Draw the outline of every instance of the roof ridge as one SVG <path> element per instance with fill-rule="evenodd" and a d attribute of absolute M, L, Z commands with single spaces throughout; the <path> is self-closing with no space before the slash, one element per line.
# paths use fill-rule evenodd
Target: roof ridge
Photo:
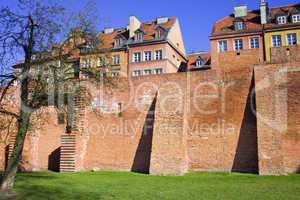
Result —
<path fill-rule="evenodd" d="M 289 7 L 300 5 L 300 3 L 290 3 L 292 4 L 288 4 L 279 6 L 271 7 L 271 9 L 276 9 L 280 8 Z"/>

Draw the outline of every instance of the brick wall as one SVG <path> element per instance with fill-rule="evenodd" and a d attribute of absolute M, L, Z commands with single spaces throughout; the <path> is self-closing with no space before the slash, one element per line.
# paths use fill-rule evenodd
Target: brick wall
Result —
<path fill-rule="evenodd" d="M 96 170 L 109 170 L 147 172 L 154 174 L 167 174 L 178 175 L 190 171 L 232 171 L 255 172 L 259 170 L 260 174 L 282 174 L 299 171 L 300 164 L 299 155 L 299 97 L 299 75 L 296 71 L 300 63 L 296 63 L 287 68 L 283 66 L 256 66 L 255 71 L 255 79 L 252 72 L 253 68 L 245 67 L 224 72 L 220 74 L 213 70 L 187 73 L 169 74 L 157 76 L 138 77 L 131 79 L 120 79 L 113 84 L 103 86 L 92 83 L 86 82 L 86 98 L 81 100 L 77 114 L 82 118 L 72 121 L 81 125 L 75 132 L 75 167 L 77 171 Z M 57 117 L 55 112 L 47 112 L 47 122 L 27 137 L 21 168 L 27 171 L 48 169 L 51 154 L 57 164 L 57 152 L 61 146 L 61 136 L 64 132 L 65 125 L 57 126 Z M 292 70 L 286 76 L 276 73 L 286 69 Z M 265 118 L 275 122 L 275 128 L 266 123 Z M 259 115 L 258 121 L 251 110 L 256 108 Z M 251 91 L 255 86 L 256 90 L 253 97 Z M 278 80 L 273 77 L 279 76 Z"/>
<path fill-rule="evenodd" d="M 300 47 L 297 45 L 293 45 L 295 46 L 289 46 L 277 47 L 271 48 L 270 52 L 271 56 L 271 63 L 280 63 L 295 62 L 299 62 L 300 60 Z"/>
<path fill-rule="evenodd" d="M 300 115 L 299 108 L 300 99 L 299 98 L 300 93 L 299 90 L 300 83 L 299 78 L 299 63 L 291 63 L 287 64 L 262 66 L 257 66 L 255 69 L 256 91 L 258 120 L 258 138 L 259 160 L 259 172 L 263 175 L 274 175 L 299 172 L 300 164 L 299 154 L 300 152 L 300 131 L 299 119 Z"/>

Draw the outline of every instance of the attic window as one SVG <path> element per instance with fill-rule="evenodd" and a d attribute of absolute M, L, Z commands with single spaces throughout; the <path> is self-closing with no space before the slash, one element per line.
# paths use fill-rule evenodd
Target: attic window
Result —
<path fill-rule="evenodd" d="M 198 58 L 196 61 L 196 67 L 199 67 L 197 68 L 203 67 L 204 63 L 204 60 L 202 58 Z"/>
<path fill-rule="evenodd" d="M 293 15 L 292 16 L 292 21 L 293 23 L 297 23 L 300 22 L 300 14 L 295 14 Z"/>
<path fill-rule="evenodd" d="M 115 39 L 115 41 L 114 46 L 117 47 L 122 46 L 123 41 L 122 40 L 121 38 L 119 38 Z"/>
<path fill-rule="evenodd" d="M 156 37 L 155 35 L 156 39 L 160 39 L 161 38 L 163 34 L 162 30 L 157 30 L 156 33 Z"/>
<path fill-rule="evenodd" d="M 285 16 L 278 16 L 277 19 L 277 23 L 280 24 L 286 24 L 287 22 L 287 17 Z"/>
<path fill-rule="evenodd" d="M 135 41 L 143 41 L 143 33 L 141 32 L 137 32 L 135 36 Z"/>
<path fill-rule="evenodd" d="M 235 23 L 234 21 L 234 26 L 235 30 L 243 30 L 244 28 L 244 22 L 242 21 L 236 21 Z"/>

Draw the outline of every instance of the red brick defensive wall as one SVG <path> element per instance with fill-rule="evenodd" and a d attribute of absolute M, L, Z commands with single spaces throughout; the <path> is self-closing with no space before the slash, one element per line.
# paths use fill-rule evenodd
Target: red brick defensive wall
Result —
<path fill-rule="evenodd" d="M 266 175 L 274 175 L 299 172 L 300 164 L 300 136 L 299 118 L 300 84 L 299 64 L 258 66 L 251 68 L 236 69 L 219 74 L 212 70 L 208 71 L 172 74 L 156 76 L 139 77 L 128 80 L 122 79 L 110 84 L 102 85 L 86 81 L 81 82 L 81 89 L 79 95 L 73 99 L 74 105 L 72 118 L 73 128 L 71 133 L 66 133 L 65 124 L 59 125 L 57 121 L 57 114 L 53 108 L 47 108 L 43 110 L 46 123 L 41 123 L 38 129 L 32 130 L 27 138 L 22 161 L 20 169 L 27 171 L 50 170 L 72 171 L 107 170 L 130 171 L 148 173 L 156 175 L 181 175 L 189 171 L 196 171 L 251 172 Z M 3 140 L 0 159 L 3 168 L 5 161 L 5 150 L 8 146 L 8 140 Z"/>

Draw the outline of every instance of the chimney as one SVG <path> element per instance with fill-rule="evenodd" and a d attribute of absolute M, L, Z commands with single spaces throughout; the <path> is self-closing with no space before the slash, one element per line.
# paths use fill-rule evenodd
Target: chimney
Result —
<path fill-rule="evenodd" d="M 269 9 L 267 0 L 260 0 L 260 10 L 261 24 L 267 24 L 268 22 Z"/>
<path fill-rule="evenodd" d="M 112 28 L 105 28 L 104 31 L 105 34 L 109 34 L 114 32 L 114 29 Z"/>
<path fill-rule="evenodd" d="M 134 16 L 130 16 L 129 30 L 129 34 L 130 38 L 134 37 L 134 35 L 135 31 L 139 29 L 141 25 L 141 23 L 138 18 Z"/>
<path fill-rule="evenodd" d="M 235 18 L 243 17 L 247 16 L 248 12 L 248 9 L 246 5 L 240 5 L 242 6 L 238 6 L 234 7 L 234 12 Z"/>
<path fill-rule="evenodd" d="M 168 22 L 169 20 L 169 18 L 167 17 L 161 17 L 157 18 L 157 24 L 163 24 Z"/>

